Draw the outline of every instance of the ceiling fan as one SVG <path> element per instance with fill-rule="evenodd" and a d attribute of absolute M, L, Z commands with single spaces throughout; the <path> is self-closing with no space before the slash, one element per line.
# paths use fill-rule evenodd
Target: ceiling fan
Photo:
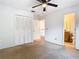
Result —
<path fill-rule="evenodd" d="M 43 9 L 43 11 L 46 11 L 46 7 L 47 5 L 55 7 L 59 7 L 58 6 L 57 4 L 48 3 L 52 0 L 36 0 L 41 3 L 37 5 L 32 7 L 33 8 L 35 8 L 42 5 Z"/>

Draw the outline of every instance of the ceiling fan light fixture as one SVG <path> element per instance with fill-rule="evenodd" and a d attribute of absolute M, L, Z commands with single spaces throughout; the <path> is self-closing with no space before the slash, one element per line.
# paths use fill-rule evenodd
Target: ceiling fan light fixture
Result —
<path fill-rule="evenodd" d="M 35 7 L 42 6 L 43 7 L 43 11 L 46 11 L 46 7 L 48 6 L 57 7 L 59 6 L 56 4 L 50 3 L 51 0 L 36 0 L 41 3 L 32 7 L 33 8 L 37 8 Z M 33 12 L 33 11 L 32 10 L 32 12 Z"/>
<path fill-rule="evenodd" d="M 43 6 L 41 7 L 46 7 L 48 5 L 45 3 L 41 5 Z"/>

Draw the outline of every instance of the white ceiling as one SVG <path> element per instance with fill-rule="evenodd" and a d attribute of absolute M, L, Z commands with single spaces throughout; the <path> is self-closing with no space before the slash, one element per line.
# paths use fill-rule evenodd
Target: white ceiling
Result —
<path fill-rule="evenodd" d="M 59 9 L 64 8 L 78 4 L 79 4 L 79 0 L 51 0 L 50 3 L 53 3 L 58 4 L 58 7 L 55 7 L 47 6 L 47 12 L 49 12 L 54 11 Z M 42 12 L 42 7 L 41 6 L 34 9 L 34 10 L 38 11 L 36 12 Z M 40 10 L 41 11 L 39 11 L 39 10 Z"/>
<path fill-rule="evenodd" d="M 24 9 L 25 10 L 29 8 L 31 8 L 34 3 L 37 3 L 37 1 L 33 0 L 0 0 L 0 3 L 3 4 L 13 7 L 20 9 Z"/>
<path fill-rule="evenodd" d="M 33 9 L 31 7 L 35 5 L 39 4 L 39 2 L 35 0 L 0 0 L 0 3 L 3 4 L 7 5 L 11 7 L 13 7 L 19 9 L 27 10 L 31 10 Z M 52 0 L 49 2 L 58 4 L 58 7 L 56 8 L 49 6 L 47 6 L 47 11 L 54 11 L 54 10 L 66 7 L 71 6 L 77 4 L 79 4 L 79 0 Z M 34 10 L 40 13 L 41 11 L 42 13 L 42 7 L 40 6 L 34 9 L 32 10 Z"/>

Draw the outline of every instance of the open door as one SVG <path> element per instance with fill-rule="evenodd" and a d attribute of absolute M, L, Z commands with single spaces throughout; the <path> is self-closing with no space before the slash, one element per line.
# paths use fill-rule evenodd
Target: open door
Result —
<path fill-rule="evenodd" d="M 65 14 L 64 17 L 64 43 L 65 47 L 74 48 L 75 46 L 75 13 L 67 13 L 69 14 Z"/>

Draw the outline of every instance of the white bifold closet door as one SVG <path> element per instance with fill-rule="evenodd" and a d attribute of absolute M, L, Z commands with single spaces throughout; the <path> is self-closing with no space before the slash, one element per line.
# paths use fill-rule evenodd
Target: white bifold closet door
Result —
<path fill-rule="evenodd" d="M 32 18 L 31 18 L 27 16 L 23 16 L 20 15 L 16 16 L 16 22 L 15 20 L 16 24 L 15 22 L 16 27 L 15 32 L 16 30 L 15 34 L 16 33 L 15 39 L 16 37 L 15 42 L 18 46 L 19 45 L 26 43 L 28 43 L 32 42 Z"/>

